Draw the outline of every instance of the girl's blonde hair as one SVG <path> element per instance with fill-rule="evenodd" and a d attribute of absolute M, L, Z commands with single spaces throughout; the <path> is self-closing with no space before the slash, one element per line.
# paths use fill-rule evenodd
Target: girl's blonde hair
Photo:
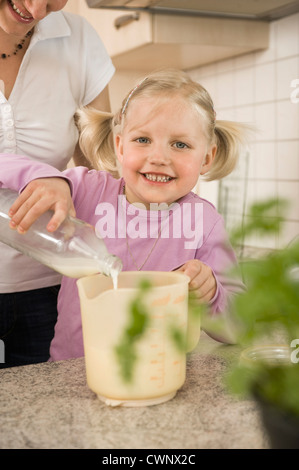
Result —
<path fill-rule="evenodd" d="M 242 146 L 245 142 L 249 127 L 244 124 L 223 120 L 217 120 L 212 99 L 206 89 L 191 79 L 184 71 L 169 69 L 154 72 L 148 75 L 133 88 L 126 96 L 119 111 L 115 115 L 90 108 L 83 108 L 77 112 L 77 122 L 80 133 L 79 141 L 81 149 L 86 157 L 96 169 L 109 171 L 113 176 L 118 177 L 117 161 L 113 145 L 113 135 L 115 131 L 123 128 L 130 103 L 141 97 L 148 97 L 164 95 L 171 98 L 174 94 L 178 94 L 186 99 L 198 112 L 204 121 L 207 140 L 209 144 L 217 144 L 217 150 L 213 163 L 209 171 L 205 176 L 206 181 L 220 179 L 232 172 L 236 165 Z"/>

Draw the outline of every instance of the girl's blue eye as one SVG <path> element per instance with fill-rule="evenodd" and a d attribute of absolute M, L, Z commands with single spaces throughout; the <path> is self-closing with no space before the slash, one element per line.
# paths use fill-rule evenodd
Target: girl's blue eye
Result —
<path fill-rule="evenodd" d="M 177 147 L 175 148 L 182 149 L 188 148 L 188 147 L 185 143 L 181 142 L 175 142 L 175 144 L 173 144 Z"/>
<path fill-rule="evenodd" d="M 148 143 L 149 139 L 144 137 L 139 137 L 141 138 L 137 138 L 136 141 L 139 143 L 143 144 Z"/>

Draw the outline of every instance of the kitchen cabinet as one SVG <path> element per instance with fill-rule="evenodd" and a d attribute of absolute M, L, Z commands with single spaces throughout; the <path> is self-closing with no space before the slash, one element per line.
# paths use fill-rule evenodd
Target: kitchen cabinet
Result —
<path fill-rule="evenodd" d="M 87 19 L 94 27 L 101 37 L 117 69 L 124 71 L 137 70 L 145 72 L 162 67 L 174 67 L 184 69 L 190 69 L 205 64 L 229 58 L 246 53 L 267 48 L 269 39 L 269 22 L 243 19 L 201 17 L 193 15 L 178 15 L 159 13 L 151 13 L 144 11 L 130 11 L 89 8 L 82 0 L 77 3 L 73 0 L 74 11 Z M 116 25 L 123 22 L 122 26 Z"/>

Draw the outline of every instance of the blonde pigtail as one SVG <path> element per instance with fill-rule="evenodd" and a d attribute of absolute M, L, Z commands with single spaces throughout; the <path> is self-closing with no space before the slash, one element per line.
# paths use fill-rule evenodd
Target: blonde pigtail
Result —
<path fill-rule="evenodd" d="M 84 155 L 91 164 L 96 170 L 105 170 L 112 174 L 117 179 L 119 176 L 116 157 L 113 144 L 113 135 L 112 128 L 114 116 L 112 113 L 103 112 L 92 108 L 82 108 L 76 112 L 76 122 L 80 133 L 79 140 L 80 147 Z"/>
<path fill-rule="evenodd" d="M 225 120 L 216 120 L 214 131 L 215 137 L 215 142 L 217 146 L 217 150 L 216 155 L 210 170 L 205 176 L 205 180 L 210 181 L 220 179 L 230 174 L 236 166 L 243 147 L 248 142 L 249 136 L 249 131 L 253 130 L 249 125 Z"/>

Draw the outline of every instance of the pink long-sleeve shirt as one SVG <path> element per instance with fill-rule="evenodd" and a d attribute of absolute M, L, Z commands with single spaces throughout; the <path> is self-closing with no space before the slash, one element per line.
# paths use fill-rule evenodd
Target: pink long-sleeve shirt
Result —
<path fill-rule="evenodd" d="M 215 295 L 210 302 L 211 312 L 214 314 L 226 311 L 230 297 L 245 289 L 240 279 L 230 275 L 228 271 L 237 263 L 235 254 L 228 241 L 223 219 L 211 203 L 191 192 L 180 199 L 168 211 L 154 210 L 149 211 L 129 204 L 123 195 L 124 183 L 123 178 L 115 179 L 107 172 L 92 170 L 82 167 L 70 168 L 62 172 L 48 165 L 33 161 L 24 156 L 0 154 L 0 186 L 20 191 L 33 179 L 48 177 L 65 177 L 70 185 L 77 218 L 81 219 L 95 226 L 103 239 L 109 252 L 116 255 L 123 261 L 123 271 L 140 269 L 148 271 L 170 271 L 178 268 L 191 259 L 198 259 L 211 267 L 216 278 L 217 288 Z M 51 360 L 59 360 L 84 356 L 80 306 L 76 283 L 76 279 L 63 277 L 58 300 L 58 318 L 50 350 Z"/>

